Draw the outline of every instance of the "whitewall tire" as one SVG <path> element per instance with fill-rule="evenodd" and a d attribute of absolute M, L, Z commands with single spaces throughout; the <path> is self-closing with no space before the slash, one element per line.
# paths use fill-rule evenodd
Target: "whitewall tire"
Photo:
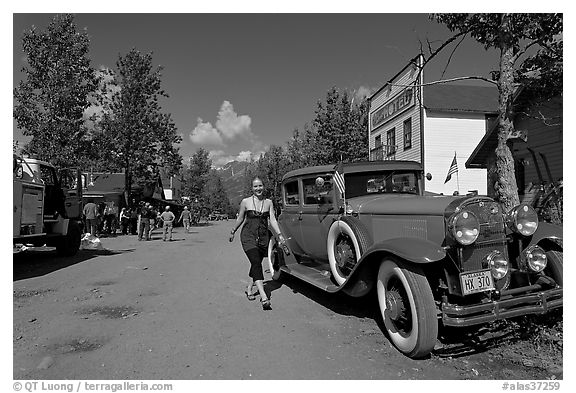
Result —
<path fill-rule="evenodd" d="M 378 270 L 377 285 L 377 293 L 379 305 L 385 328 L 392 343 L 402 353 L 413 358 L 420 358 L 426 356 L 433 350 L 438 334 L 438 323 L 436 307 L 430 286 L 422 270 L 417 266 L 390 258 L 383 260 Z"/>

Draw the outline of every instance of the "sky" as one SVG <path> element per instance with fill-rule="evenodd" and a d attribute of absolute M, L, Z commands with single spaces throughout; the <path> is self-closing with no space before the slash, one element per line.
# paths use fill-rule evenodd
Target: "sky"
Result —
<path fill-rule="evenodd" d="M 318 100 L 325 100 L 326 92 L 334 86 L 359 97 L 369 95 L 397 73 L 423 48 L 427 51 L 427 40 L 436 46 L 450 35 L 448 29 L 429 18 L 427 13 L 397 13 L 279 14 L 245 13 L 241 14 L 155 13 L 140 14 L 132 13 L 75 13 L 75 21 L 79 31 L 86 31 L 90 38 L 90 58 L 95 68 L 114 68 L 118 57 L 133 48 L 145 53 L 152 53 L 154 66 L 163 66 L 162 77 L 163 89 L 171 96 L 161 102 L 163 111 L 171 114 L 182 138 L 180 151 L 185 160 L 201 146 L 209 151 L 215 166 L 220 166 L 229 161 L 247 159 L 251 153 L 257 156 L 272 144 L 283 145 L 289 140 L 295 128 L 302 130 L 306 122 L 312 122 Z M 498 54 L 493 50 L 488 52 L 473 40 L 467 40 L 460 45 L 447 68 L 444 78 L 472 75 L 489 76 L 489 71 L 497 68 Z M 41 31 L 45 30 L 55 13 L 13 13 L 13 86 L 21 80 L 25 58 L 21 43 L 24 32 L 34 26 Z M 425 71 L 425 80 L 439 80 L 450 52 L 446 52 Z M 13 121 L 14 139 L 25 141 L 20 132 Z"/>

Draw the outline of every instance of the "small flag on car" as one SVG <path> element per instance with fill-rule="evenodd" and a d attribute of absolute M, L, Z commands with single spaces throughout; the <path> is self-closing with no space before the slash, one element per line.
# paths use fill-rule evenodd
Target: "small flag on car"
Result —
<path fill-rule="evenodd" d="M 337 187 L 340 193 L 343 195 L 345 194 L 345 186 L 344 177 L 343 164 L 344 163 L 340 162 L 336 165 L 335 169 L 334 180 Z"/>
<path fill-rule="evenodd" d="M 455 154 L 450 167 L 448 171 L 447 176 L 444 183 L 446 183 L 451 180 L 452 173 L 453 174 L 458 172 L 458 169 L 456 157 L 456 152 Z"/>

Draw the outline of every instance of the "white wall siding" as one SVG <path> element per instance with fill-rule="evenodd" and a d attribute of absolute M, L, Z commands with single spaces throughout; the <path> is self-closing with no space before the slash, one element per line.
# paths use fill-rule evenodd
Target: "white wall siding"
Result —
<path fill-rule="evenodd" d="M 425 189 L 428 191 L 450 195 L 459 188 L 460 195 L 472 190 L 478 190 L 479 194 L 487 194 L 487 169 L 466 169 L 465 163 L 486 132 L 486 123 L 484 114 L 436 112 L 425 110 L 424 119 L 424 173 L 431 173 L 433 177 L 431 181 L 426 180 Z M 451 179 L 448 183 L 444 184 L 445 179 L 453 159 L 455 152 L 458 166 L 458 174 L 453 174 Z"/>

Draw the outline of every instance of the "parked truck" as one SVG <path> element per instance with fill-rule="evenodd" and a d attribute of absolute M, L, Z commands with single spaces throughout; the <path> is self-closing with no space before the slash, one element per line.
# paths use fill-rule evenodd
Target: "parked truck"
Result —
<path fill-rule="evenodd" d="M 66 256 L 76 255 L 81 242 L 81 231 L 80 226 L 82 215 L 82 177 L 78 168 L 68 168 L 57 171 L 55 167 L 49 163 L 41 160 L 13 155 L 13 235 L 14 253 L 22 250 L 22 245 L 26 245 L 55 247 L 59 255 Z"/>

